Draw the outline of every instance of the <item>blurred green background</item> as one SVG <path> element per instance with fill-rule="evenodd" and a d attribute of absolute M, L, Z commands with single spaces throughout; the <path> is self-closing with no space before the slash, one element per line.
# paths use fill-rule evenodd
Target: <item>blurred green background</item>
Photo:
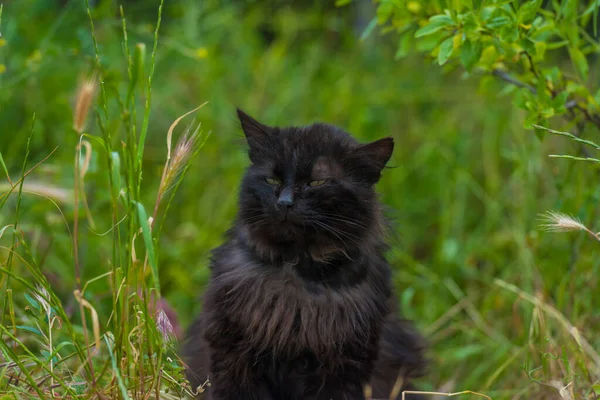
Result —
<path fill-rule="evenodd" d="M 364 141 L 392 135 L 397 143 L 393 157 L 378 187 L 394 226 L 390 259 L 404 315 L 414 320 L 431 342 L 432 369 L 423 386 L 478 390 L 502 398 L 532 398 L 536 393 L 557 393 L 533 381 L 567 376 L 546 354 L 562 357 L 574 345 L 564 327 L 494 279 L 504 281 L 556 308 L 593 343 L 594 348 L 600 348 L 600 302 L 597 295 L 600 264 L 596 244 L 581 234 L 558 235 L 541 232 L 539 214 L 550 209 L 575 214 L 593 229 L 600 197 L 597 167 L 546 157 L 551 153 L 576 153 L 577 148 L 561 138 L 541 141 L 523 126 L 523 117 L 508 98 L 499 95 L 505 84 L 489 77 L 465 79 L 459 71 L 446 71 L 418 54 L 395 61 L 396 39 L 376 30 L 364 40 L 359 39 L 376 11 L 370 1 L 358 1 L 338 9 L 332 1 L 166 0 L 152 86 L 152 110 L 145 156 L 142 195 L 147 209 L 153 205 L 166 154 L 165 137 L 174 119 L 205 101 L 210 102 L 195 115 L 205 131 L 212 132 L 181 185 L 159 239 L 161 292 L 177 313 L 180 326 L 186 327 L 202 305 L 198 300 L 207 282 L 209 251 L 220 243 L 235 214 L 239 181 L 248 162 L 234 109 L 237 105 L 267 125 L 306 124 L 317 121 L 337 124 Z M 56 153 L 29 176 L 24 188 L 33 183 L 65 191 L 65 197 L 53 196 L 72 225 L 75 146 L 79 138 L 73 130 L 73 104 L 78 84 L 94 72 L 95 54 L 85 1 L 17 0 L 5 2 L 0 29 L 0 150 L 14 181 L 20 172 L 34 112 L 35 118 L 29 165 L 34 165 L 57 147 Z M 73 310 L 75 281 L 69 233 L 55 204 L 40 196 L 24 195 L 20 226 L 30 240 L 30 249 L 57 294 Z M 86 179 L 86 193 L 95 227 L 81 215 L 80 254 L 84 282 L 110 270 L 111 235 L 100 235 L 111 228 L 105 159 L 95 150 Z M 107 90 L 126 90 L 127 68 L 118 3 L 106 0 L 90 3 Z M 135 43 L 144 43 L 151 53 L 158 1 L 123 0 L 131 52 Z M 111 307 L 108 285 L 100 281 L 91 284 L 88 297 L 106 323 Z M 0 215 L 0 225 L 9 224 L 17 201 L 14 195 Z M 88 133 L 100 136 L 93 112 L 88 120 Z M 109 102 L 109 112 L 119 124 L 117 104 Z M 543 365 L 545 369 L 528 377 L 527 372 Z M 15 303 L 24 300 L 15 292 Z"/>

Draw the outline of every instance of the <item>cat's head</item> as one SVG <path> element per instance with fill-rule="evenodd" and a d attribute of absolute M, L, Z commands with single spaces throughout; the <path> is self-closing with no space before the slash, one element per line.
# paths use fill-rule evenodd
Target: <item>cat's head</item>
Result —
<path fill-rule="evenodd" d="M 326 124 L 315 124 L 304 127 L 291 127 L 279 128 L 266 126 L 238 109 L 238 116 L 248 144 L 251 163 L 244 178 L 240 193 L 240 223 L 249 234 L 249 238 L 272 251 L 276 248 L 310 252 L 314 259 L 324 258 L 333 253 L 343 253 L 360 246 L 370 236 L 380 234 L 381 225 L 379 206 L 377 202 L 374 187 L 393 150 L 393 139 L 388 137 L 366 144 L 360 144 L 342 129 Z"/>

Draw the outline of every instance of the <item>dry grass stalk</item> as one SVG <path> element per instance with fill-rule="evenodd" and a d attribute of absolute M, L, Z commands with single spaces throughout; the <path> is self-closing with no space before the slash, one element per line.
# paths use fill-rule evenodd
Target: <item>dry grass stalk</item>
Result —
<path fill-rule="evenodd" d="M 554 387 L 558 392 L 562 399 L 567 400 L 574 400 L 575 398 L 572 382 L 570 382 L 566 385 L 563 385 L 563 382 L 559 380 L 555 380 L 555 381 L 550 382 L 550 386 Z"/>
<path fill-rule="evenodd" d="M 23 183 L 23 188 L 22 193 L 26 193 L 30 194 L 39 195 L 43 197 L 49 198 L 59 203 L 66 204 L 71 202 L 73 194 L 72 191 L 64 188 L 52 186 L 42 182 L 29 181 Z M 4 184 L 0 184 L 0 192 L 9 192 L 12 188 L 11 184 L 6 183 Z"/>
<path fill-rule="evenodd" d="M 84 300 L 82 293 L 78 290 L 74 290 L 74 296 L 76 301 L 89 310 L 92 318 L 93 334 L 94 334 L 95 348 L 92 350 L 92 354 L 98 354 L 100 347 L 100 326 L 98 314 L 94 307 L 85 299 Z M 85 318 L 85 315 L 82 315 L 82 318 Z"/>
<path fill-rule="evenodd" d="M 399 394 L 404 383 L 405 377 L 405 372 L 402 368 L 398 373 L 397 377 L 389 397 L 389 400 L 396 400 Z"/>
<path fill-rule="evenodd" d="M 433 395 L 447 397 L 453 397 L 468 394 L 485 398 L 489 400 L 492 400 L 492 398 L 484 394 L 468 390 L 464 391 L 451 393 L 436 392 L 424 391 L 406 391 L 402 392 L 402 400 L 407 400 L 406 395 L 413 394 L 418 394 Z"/>
<path fill-rule="evenodd" d="M 579 329 L 572 324 L 570 322 L 563 314 L 550 304 L 548 304 L 539 298 L 525 292 L 514 285 L 497 278 L 496 277 L 493 281 L 495 285 L 510 291 L 518 295 L 522 299 L 532 304 L 542 310 L 546 315 L 551 317 L 561 325 L 564 331 L 569 334 L 581 349 L 581 350 L 593 363 L 592 369 L 596 373 L 600 373 L 600 354 L 584 336 L 580 333 Z"/>

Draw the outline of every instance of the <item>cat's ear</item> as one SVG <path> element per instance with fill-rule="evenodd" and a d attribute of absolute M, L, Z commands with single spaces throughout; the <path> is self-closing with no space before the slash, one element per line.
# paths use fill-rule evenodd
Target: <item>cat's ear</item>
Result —
<path fill-rule="evenodd" d="M 352 152 L 351 159 L 354 166 L 352 169 L 362 176 L 362 178 L 372 184 L 376 183 L 379 179 L 382 170 L 391 157 L 394 147 L 394 143 L 393 138 L 388 137 L 369 143 L 360 145 Z"/>
<path fill-rule="evenodd" d="M 273 132 L 273 128 L 267 126 L 259 122 L 247 114 L 243 111 L 237 107 L 237 114 L 243 131 L 249 143 L 256 140 L 266 139 Z"/>
<path fill-rule="evenodd" d="M 267 154 L 270 147 L 269 137 L 275 132 L 275 128 L 264 125 L 253 118 L 237 107 L 237 114 L 248 145 L 249 152 L 248 153 L 249 157 L 252 162 L 257 162 Z"/>
<path fill-rule="evenodd" d="M 392 154 L 394 147 L 394 143 L 393 138 L 387 137 L 370 143 L 359 146 L 355 151 L 355 155 L 366 158 L 375 166 L 381 170 L 389 160 Z"/>

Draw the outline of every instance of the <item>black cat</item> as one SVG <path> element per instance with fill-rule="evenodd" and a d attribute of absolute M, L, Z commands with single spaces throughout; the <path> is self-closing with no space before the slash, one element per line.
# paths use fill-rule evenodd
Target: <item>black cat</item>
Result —
<path fill-rule="evenodd" d="M 423 342 L 410 323 L 395 317 L 390 269 L 384 257 L 384 219 L 373 187 L 393 151 L 393 138 L 386 138 L 367 144 L 360 144 L 339 128 L 325 124 L 315 124 L 305 127 L 274 128 L 261 124 L 238 109 L 238 115 L 249 146 L 250 165 L 241 185 L 238 217 L 224 244 L 214 250 L 211 267 L 212 277 L 204 297 L 203 312 L 190 328 L 183 358 L 189 366 L 188 377 L 194 388 L 209 379 L 207 398 L 215 400 L 242 400 L 365 399 L 364 387 L 370 383 L 374 397 L 388 398 L 396 382 L 404 382 L 404 390 L 409 379 L 424 374 Z"/>

